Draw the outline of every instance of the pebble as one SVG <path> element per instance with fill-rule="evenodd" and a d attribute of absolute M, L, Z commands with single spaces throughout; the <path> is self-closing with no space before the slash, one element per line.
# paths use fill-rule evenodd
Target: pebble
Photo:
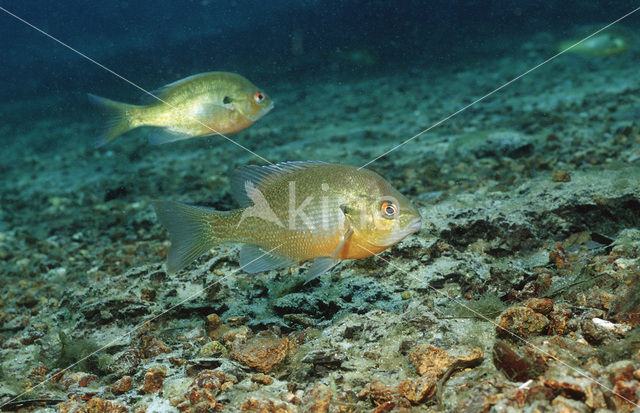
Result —
<path fill-rule="evenodd" d="M 166 376 L 166 369 L 161 368 L 152 367 L 146 372 L 144 384 L 141 392 L 148 394 L 155 393 L 161 390 L 163 384 Z"/>
<path fill-rule="evenodd" d="M 443 374 L 451 366 L 455 360 L 455 358 L 450 356 L 443 350 L 431 345 L 421 345 L 413 350 L 409 355 L 409 359 L 420 375 L 427 375 L 438 377 Z"/>
<path fill-rule="evenodd" d="M 320 383 L 313 386 L 309 391 L 305 392 L 304 400 L 305 410 L 314 413 L 328 413 L 330 410 L 331 402 L 333 395 L 331 389 L 325 384 Z"/>
<path fill-rule="evenodd" d="M 133 388 L 133 380 L 131 376 L 124 376 L 116 382 L 111 386 L 111 390 L 113 394 L 118 395 L 125 393 L 129 391 Z"/>
<path fill-rule="evenodd" d="M 536 312 L 528 307 L 511 307 L 503 312 L 499 317 L 496 329 L 496 336 L 513 340 L 518 340 L 514 335 L 525 339 L 543 333 L 549 324 L 549 319 L 545 316 Z"/>
<path fill-rule="evenodd" d="M 583 403 L 576 400 L 569 399 L 561 396 L 557 396 L 552 402 L 553 411 L 560 413 L 589 413 L 590 409 Z"/>
<path fill-rule="evenodd" d="M 549 314 L 553 309 L 553 301 L 548 298 L 532 298 L 526 301 L 525 305 L 533 310 L 538 313 L 545 315 Z"/>
<path fill-rule="evenodd" d="M 556 170 L 558 171 L 554 171 L 553 178 L 552 178 L 554 182 L 569 182 L 571 181 L 571 177 L 569 173 L 565 171 L 561 170 Z"/>
<path fill-rule="evenodd" d="M 227 357 L 227 349 L 220 342 L 216 341 L 212 341 L 205 344 L 200 350 L 199 355 L 202 357 Z"/>
<path fill-rule="evenodd" d="M 294 345 L 293 341 L 287 337 L 279 339 L 271 335 L 266 335 L 262 336 L 258 336 L 248 342 L 237 351 L 231 354 L 232 359 L 239 361 L 249 367 L 262 373 L 267 373 L 274 369 L 278 364 L 282 363 Z"/>
<path fill-rule="evenodd" d="M 251 379 L 252 382 L 261 384 L 265 385 L 269 385 L 273 383 L 274 379 L 271 377 L 262 373 L 259 373 L 252 376 Z"/>
<path fill-rule="evenodd" d="M 529 347 L 519 348 L 509 341 L 503 340 L 497 340 L 493 345 L 492 359 L 495 367 L 503 373 L 509 380 L 521 382 L 535 378 L 539 375 L 543 374 L 547 367 L 545 359 L 533 351 Z"/>

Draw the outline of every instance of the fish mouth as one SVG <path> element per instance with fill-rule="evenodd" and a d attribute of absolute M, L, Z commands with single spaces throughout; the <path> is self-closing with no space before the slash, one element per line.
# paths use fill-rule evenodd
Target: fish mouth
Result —
<path fill-rule="evenodd" d="M 267 114 L 274 108 L 274 104 L 272 101 L 269 106 L 262 108 L 258 113 L 254 115 L 246 116 L 253 122 L 255 122 L 266 115 Z"/>
<path fill-rule="evenodd" d="M 422 226 L 422 222 L 420 217 L 418 217 L 409 222 L 409 224 L 402 230 L 396 233 L 390 234 L 387 238 L 383 240 L 380 244 L 381 245 L 389 247 L 399 242 L 410 235 L 420 230 Z"/>
<path fill-rule="evenodd" d="M 408 235 L 417 232 L 421 229 L 422 225 L 422 222 L 420 217 L 418 217 L 410 222 L 408 226 L 406 231 Z"/>

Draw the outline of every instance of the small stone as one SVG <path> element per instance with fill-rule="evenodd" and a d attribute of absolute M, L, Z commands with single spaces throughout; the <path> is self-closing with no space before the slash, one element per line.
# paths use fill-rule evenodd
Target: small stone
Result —
<path fill-rule="evenodd" d="M 434 377 L 438 377 L 443 374 L 451 366 L 455 360 L 455 358 L 450 356 L 443 350 L 434 346 L 423 344 L 416 348 L 410 353 L 409 358 L 411 362 L 421 376 L 428 374 Z"/>
<path fill-rule="evenodd" d="M 530 308 L 526 307 L 511 307 L 503 312 L 499 317 L 496 329 L 497 336 L 512 339 L 516 339 L 515 335 L 521 338 L 526 338 L 543 333 L 549 324 L 549 319 L 543 315 L 536 312 Z"/>
<path fill-rule="evenodd" d="M 151 301 L 155 300 L 156 296 L 156 291 L 151 289 L 146 288 L 142 288 L 141 291 L 141 296 L 140 298 L 145 301 Z"/>
<path fill-rule="evenodd" d="M 251 330 L 246 326 L 239 326 L 241 327 L 234 328 L 227 331 L 222 335 L 222 340 L 227 348 L 233 349 L 236 347 L 246 344 L 249 339 L 252 335 Z"/>
<path fill-rule="evenodd" d="M 276 401 L 268 399 L 257 399 L 251 398 L 239 406 L 241 412 L 277 413 L 292 413 L 297 412 L 297 409 L 292 405 L 288 403 Z"/>
<path fill-rule="evenodd" d="M 456 361 L 453 365 L 459 369 L 470 368 L 481 364 L 484 358 L 484 354 L 483 350 L 478 347 L 473 347 L 469 349 L 464 347 L 464 352 L 459 350 L 454 352 L 454 356 L 456 356 Z M 464 354 L 460 356 L 456 354 Z"/>
<path fill-rule="evenodd" d="M 79 394 L 71 394 L 68 400 L 61 403 L 56 406 L 59 412 L 60 413 L 70 413 L 85 412 L 84 404 Z"/>
<path fill-rule="evenodd" d="M 129 411 L 128 407 L 119 403 L 112 401 L 105 400 L 97 397 L 92 397 L 86 404 L 84 409 L 79 411 L 85 411 L 89 413 L 128 413 Z"/>
<path fill-rule="evenodd" d="M 375 404 L 380 405 L 384 403 L 393 401 L 399 394 L 399 390 L 395 387 L 388 386 L 383 383 L 379 381 L 374 381 L 374 382 L 367 384 L 363 390 L 358 394 L 358 398 L 363 399 L 369 396 Z"/>
<path fill-rule="evenodd" d="M 89 387 L 93 383 L 97 383 L 100 379 L 95 375 L 83 372 L 73 372 L 67 371 L 63 378 L 61 382 L 63 388 L 68 389 L 74 387 Z"/>
<path fill-rule="evenodd" d="M 227 324 L 234 327 L 240 326 L 245 324 L 249 321 L 249 317 L 234 317 L 227 319 Z"/>
<path fill-rule="evenodd" d="M 151 367 L 147 372 L 145 376 L 145 381 L 142 389 L 143 393 L 149 394 L 158 392 L 162 388 L 166 375 L 166 369 Z"/>
<path fill-rule="evenodd" d="M 270 334 L 258 336 L 251 340 L 244 346 L 237 351 L 231 354 L 231 358 L 240 362 L 262 373 L 268 373 L 285 359 L 294 345 L 293 341 L 287 337 L 280 339 Z"/>
<path fill-rule="evenodd" d="M 548 366 L 546 360 L 540 354 L 533 351 L 528 347 L 521 349 L 507 341 L 500 340 L 496 340 L 493 349 L 493 362 L 496 368 L 502 372 L 509 380 L 521 382 L 536 378 L 539 375 L 543 374 Z"/>
<path fill-rule="evenodd" d="M 599 385 L 595 383 L 591 383 L 585 390 L 586 398 L 585 403 L 589 408 L 593 409 L 606 408 L 607 406 L 603 393 Z"/>
<path fill-rule="evenodd" d="M 581 324 L 582 334 L 586 341 L 593 345 L 597 345 L 602 344 L 606 340 L 610 340 L 613 336 L 612 332 L 594 322 L 593 319 L 585 319 Z"/>
<path fill-rule="evenodd" d="M 78 387 L 88 387 L 93 383 L 97 383 L 99 380 L 98 376 L 91 374 L 86 374 L 82 376 L 78 382 Z"/>
<path fill-rule="evenodd" d="M 571 178 L 570 174 L 566 171 L 562 170 L 556 170 L 555 172 L 554 170 L 553 178 L 552 178 L 554 182 L 570 182 Z"/>
<path fill-rule="evenodd" d="M 557 242 L 553 247 L 549 254 L 549 262 L 556 265 L 556 269 L 566 269 L 570 268 L 570 264 L 568 261 L 568 257 L 563 245 L 562 242 Z"/>
<path fill-rule="evenodd" d="M 553 334 L 561 336 L 567 334 L 570 330 L 574 330 L 578 327 L 573 324 L 577 321 L 571 318 L 572 312 L 566 309 L 562 309 L 551 312 L 548 316 L 550 322 L 548 330 L 548 334 Z"/>
<path fill-rule="evenodd" d="M 332 393 L 329 387 L 325 385 L 320 383 L 311 388 L 306 394 L 305 399 L 305 411 L 308 411 L 312 413 L 328 413 L 329 411 L 332 397 Z"/>
<path fill-rule="evenodd" d="M 317 325 L 317 320 L 315 320 L 303 314 L 284 314 L 283 318 L 287 321 L 295 323 L 305 327 L 311 327 Z"/>
<path fill-rule="evenodd" d="M 548 298 L 531 298 L 524 304 L 536 312 L 544 315 L 548 315 L 553 309 L 553 301 Z"/>
<path fill-rule="evenodd" d="M 140 363 L 140 352 L 136 349 L 127 349 L 115 358 L 115 360 L 108 366 L 108 370 L 110 373 L 114 373 L 121 376 L 124 375 L 132 375 L 137 372 L 137 368 Z"/>
<path fill-rule="evenodd" d="M 222 324 L 222 320 L 221 319 L 217 314 L 214 313 L 207 315 L 205 325 L 205 329 L 208 334 L 214 331 L 219 328 Z"/>
<path fill-rule="evenodd" d="M 211 411 L 215 409 L 223 409 L 222 405 L 216 402 L 215 397 L 220 391 L 224 390 L 227 383 L 232 384 L 236 379 L 231 377 L 220 371 L 214 370 L 203 370 L 193 381 L 185 395 L 192 407 L 191 411 Z"/>
<path fill-rule="evenodd" d="M 139 346 L 141 354 L 143 358 L 152 358 L 164 353 L 170 353 L 170 350 L 167 345 L 154 336 L 143 336 L 140 340 Z"/>
<path fill-rule="evenodd" d="M 406 380 L 399 385 L 398 389 L 404 397 L 414 404 L 422 403 L 435 395 L 437 386 L 436 385 L 437 379 L 429 374 L 428 374 L 415 380 Z"/>
<path fill-rule="evenodd" d="M 553 411 L 559 413 L 587 413 L 591 410 L 583 403 L 576 400 L 572 400 L 561 396 L 558 396 L 552 401 L 551 406 L 553 407 Z"/>
<path fill-rule="evenodd" d="M 251 379 L 252 382 L 261 384 L 266 385 L 271 385 L 274 381 L 275 380 L 271 377 L 262 373 L 259 373 L 252 376 Z"/>
<path fill-rule="evenodd" d="M 184 365 L 186 361 L 184 358 L 173 357 L 169 357 L 169 359 L 168 359 L 171 364 L 178 367 Z"/>
<path fill-rule="evenodd" d="M 544 385 L 549 388 L 553 390 L 555 394 L 559 394 L 565 396 L 574 400 L 584 400 L 586 392 L 580 385 L 574 383 L 566 382 L 560 382 L 556 380 L 546 379 L 548 380 L 544 380 Z"/>
<path fill-rule="evenodd" d="M 116 395 L 120 395 L 129 391 L 133 388 L 133 380 L 131 376 L 124 376 L 116 382 L 111 386 L 111 392 Z"/>
<path fill-rule="evenodd" d="M 551 401 L 555 396 L 553 390 L 545 386 L 541 385 L 536 385 L 527 391 L 526 399 L 528 403 L 532 403 L 537 400 L 544 400 Z"/>
<path fill-rule="evenodd" d="M 200 350 L 199 355 L 202 357 L 227 357 L 227 349 L 220 342 L 216 341 L 212 341 L 205 344 Z"/>

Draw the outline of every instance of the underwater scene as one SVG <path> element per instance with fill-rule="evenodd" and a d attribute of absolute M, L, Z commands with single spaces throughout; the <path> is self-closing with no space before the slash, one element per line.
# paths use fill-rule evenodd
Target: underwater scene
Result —
<path fill-rule="evenodd" d="M 640 412 L 640 3 L 619 1 L 413 0 L 228 0 L 93 2 L 77 0 L 50 2 L 0 0 L 0 152 L 0 412 L 284 412 Z"/>

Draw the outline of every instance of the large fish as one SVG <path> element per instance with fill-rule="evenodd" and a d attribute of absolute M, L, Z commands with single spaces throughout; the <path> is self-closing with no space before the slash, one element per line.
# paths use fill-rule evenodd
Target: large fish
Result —
<path fill-rule="evenodd" d="M 152 93 L 160 99 L 148 105 L 139 106 L 118 102 L 90 94 L 88 95 L 91 102 L 102 109 L 108 118 L 104 132 L 95 139 L 95 146 L 100 147 L 127 131 L 142 126 L 152 126 L 160 128 L 149 136 L 149 141 L 154 144 L 160 144 L 195 137 L 219 133 L 228 134 L 247 128 L 274 108 L 271 99 L 262 91 L 245 78 L 237 74 L 222 72 L 208 72 L 190 76 L 165 86 Z"/>
<path fill-rule="evenodd" d="M 242 208 L 226 212 L 169 201 L 154 201 L 156 215 L 170 233 L 171 243 L 167 259 L 167 270 L 171 273 L 180 270 L 218 242 L 237 242 L 245 244 L 240 252 L 240 264 L 246 272 L 253 273 L 290 266 L 302 261 L 315 260 L 306 274 L 308 279 L 312 279 L 327 271 L 342 260 L 365 258 L 381 252 L 421 228 L 420 214 L 409 200 L 392 187 L 385 179 L 371 171 L 351 166 L 318 162 L 287 162 L 270 166 L 246 166 L 236 170 L 231 180 L 232 195 Z"/>

